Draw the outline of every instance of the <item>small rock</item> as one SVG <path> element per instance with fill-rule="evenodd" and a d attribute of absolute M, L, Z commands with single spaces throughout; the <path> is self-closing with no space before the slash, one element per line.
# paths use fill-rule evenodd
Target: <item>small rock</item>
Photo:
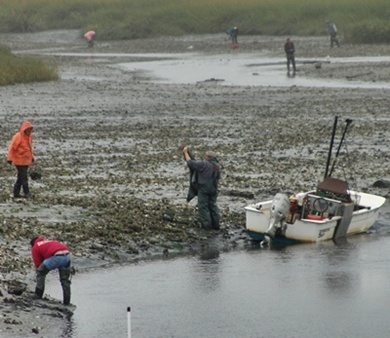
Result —
<path fill-rule="evenodd" d="M 11 280 L 8 282 L 8 286 L 7 290 L 9 294 L 18 295 L 18 296 L 23 294 L 23 292 L 25 292 L 27 285 L 27 284 L 22 282 L 18 280 Z"/>
<path fill-rule="evenodd" d="M 389 188 L 390 186 L 390 181 L 388 180 L 380 179 L 382 180 L 379 180 L 375 182 L 374 181 L 373 187 L 382 188 Z"/>

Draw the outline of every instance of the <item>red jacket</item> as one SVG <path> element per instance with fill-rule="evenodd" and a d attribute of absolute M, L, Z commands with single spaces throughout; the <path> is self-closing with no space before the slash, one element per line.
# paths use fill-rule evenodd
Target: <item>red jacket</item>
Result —
<path fill-rule="evenodd" d="M 69 251 L 71 250 L 64 244 L 54 240 L 47 240 L 42 237 L 38 237 L 35 242 L 31 250 L 32 259 L 36 268 L 37 268 L 42 264 L 44 260 L 53 256 L 58 252 L 66 250 Z"/>
<path fill-rule="evenodd" d="M 12 161 L 12 164 L 16 166 L 31 166 L 34 157 L 32 147 L 32 135 L 28 136 L 25 134 L 25 130 L 32 127 L 31 123 L 27 121 L 24 121 L 21 126 L 20 131 L 15 134 L 12 139 L 9 147 L 7 159 L 8 161 Z"/>

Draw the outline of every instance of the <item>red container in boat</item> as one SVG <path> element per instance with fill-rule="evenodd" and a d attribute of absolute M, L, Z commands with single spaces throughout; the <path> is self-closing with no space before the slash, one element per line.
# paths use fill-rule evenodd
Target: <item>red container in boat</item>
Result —
<path fill-rule="evenodd" d="M 307 215 L 307 219 L 312 220 L 317 220 L 319 221 L 324 219 L 324 217 L 319 215 Z"/>

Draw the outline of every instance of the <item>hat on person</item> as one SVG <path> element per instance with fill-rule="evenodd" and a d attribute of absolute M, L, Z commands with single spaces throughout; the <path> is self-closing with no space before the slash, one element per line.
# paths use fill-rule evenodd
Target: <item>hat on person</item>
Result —
<path fill-rule="evenodd" d="M 205 157 L 209 159 L 213 159 L 217 157 L 216 153 L 212 151 L 208 151 L 205 153 Z"/>

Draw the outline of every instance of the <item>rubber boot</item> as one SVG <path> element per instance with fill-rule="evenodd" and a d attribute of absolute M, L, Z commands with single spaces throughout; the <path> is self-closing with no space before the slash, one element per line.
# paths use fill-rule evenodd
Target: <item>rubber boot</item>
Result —
<path fill-rule="evenodd" d="M 35 291 L 34 298 L 37 299 L 42 299 L 44 291 L 44 289 L 40 289 L 37 287 L 36 286 Z"/>
<path fill-rule="evenodd" d="M 220 228 L 220 224 L 219 209 L 217 203 L 217 199 L 218 195 L 215 187 L 215 192 L 210 194 L 209 197 L 209 209 L 211 220 L 211 225 L 212 229 L 217 230 L 221 229 Z M 210 187 L 211 191 L 214 190 L 212 187 Z"/>
<path fill-rule="evenodd" d="M 61 285 L 63 290 L 63 303 L 64 305 L 68 305 L 70 304 L 71 294 L 71 282 L 70 277 L 71 273 L 71 269 L 70 267 L 68 268 L 63 268 L 59 269 L 59 273 Z"/>
<path fill-rule="evenodd" d="M 28 183 L 24 183 L 22 187 L 23 187 L 24 197 L 27 198 L 31 198 L 31 194 L 29 190 L 29 187 Z"/>
<path fill-rule="evenodd" d="M 13 194 L 14 198 L 19 198 L 21 197 L 20 192 L 21 188 L 21 184 L 17 182 L 17 183 L 14 184 L 13 190 Z"/>
<path fill-rule="evenodd" d="M 43 296 L 44 291 L 45 287 L 45 280 L 46 276 L 50 270 L 42 263 L 38 268 L 36 272 L 37 272 L 36 281 L 35 298 L 41 299 Z"/>

